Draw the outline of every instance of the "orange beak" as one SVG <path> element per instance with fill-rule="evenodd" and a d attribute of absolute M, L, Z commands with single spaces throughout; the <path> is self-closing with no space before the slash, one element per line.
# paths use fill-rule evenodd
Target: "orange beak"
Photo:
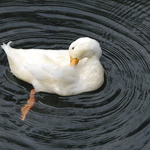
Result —
<path fill-rule="evenodd" d="M 70 66 L 73 66 L 78 64 L 79 60 L 76 58 L 72 58 L 70 55 Z"/>

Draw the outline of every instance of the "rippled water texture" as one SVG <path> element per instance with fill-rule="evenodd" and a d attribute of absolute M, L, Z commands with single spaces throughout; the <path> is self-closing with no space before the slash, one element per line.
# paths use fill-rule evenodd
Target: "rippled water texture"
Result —
<path fill-rule="evenodd" d="M 20 121 L 20 108 L 25 104 L 32 86 L 21 81 L 14 77 L 10 72 L 6 55 L 0 47 L 0 149 L 5 150 L 24 150 L 28 149 L 39 150 L 60 149 L 109 150 L 150 150 L 150 0 L 124 0 L 120 1 L 116 0 L 66 0 L 62 1 L 54 0 L 26 0 L 22 1 L 16 0 L 0 0 L 0 43 L 13 41 L 12 46 L 18 48 L 24 48 L 67 49 L 70 43 L 79 37 L 88 36 L 93 38 L 99 41 L 103 50 L 102 63 L 105 69 L 105 82 L 102 88 L 96 91 L 68 97 L 62 97 L 57 95 L 42 93 L 36 94 L 36 104 L 29 113 L 25 121 Z"/>

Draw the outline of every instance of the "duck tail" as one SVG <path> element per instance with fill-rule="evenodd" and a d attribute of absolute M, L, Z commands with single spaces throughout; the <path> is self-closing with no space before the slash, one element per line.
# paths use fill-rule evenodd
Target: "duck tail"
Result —
<path fill-rule="evenodd" d="M 11 41 L 6 44 L 4 42 L 2 46 L 1 44 L 1 46 L 8 56 L 9 52 L 10 54 L 11 49 L 10 44 L 13 42 Z"/>

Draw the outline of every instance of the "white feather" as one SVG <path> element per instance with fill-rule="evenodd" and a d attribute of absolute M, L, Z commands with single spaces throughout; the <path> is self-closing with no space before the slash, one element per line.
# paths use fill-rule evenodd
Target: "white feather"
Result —
<path fill-rule="evenodd" d="M 2 47 L 7 55 L 11 71 L 17 77 L 22 80 L 32 84 L 37 92 L 42 91 L 52 93 L 54 93 L 65 96 L 78 94 L 84 92 L 95 90 L 100 87 L 103 83 L 104 79 L 104 70 L 99 60 L 102 52 L 100 47 L 97 41 L 93 39 L 89 38 L 80 38 L 71 44 L 69 48 L 69 52 L 66 50 L 51 50 L 29 49 L 17 49 L 10 47 L 10 42 L 7 44 L 3 44 Z M 80 60 L 77 66 L 70 66 L 70 56 L 74 58 L 78 58 Z"/>

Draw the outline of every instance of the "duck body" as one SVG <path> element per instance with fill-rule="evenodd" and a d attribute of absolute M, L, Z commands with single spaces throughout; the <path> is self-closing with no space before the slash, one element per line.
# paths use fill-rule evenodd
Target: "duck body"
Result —
<path fill-rule="evenodd" d="M 77 40 L 70 45 L 69 50 L 52 50 L 30 49 L 15 49 L 10 46 L 10 42 L 7 44 L 3 44 L 2 47 L 6 53 L 8 58 L 9 65 L 12 73 L 18 78 L 33 85 L 37 93 L 41 91 L 43 92 L 54 93 L 63 96 L 75 95 L 81 93 L 95 90 L 99 88 L 103 84 L 104 80 L 104 70 L 99 60 L 101 56 L 101 50 L 99 44 L 95 46 L 99 48 L 99 49 L 93 53 L 87 50 L 87 46 L 88 48 L 94 51 L 94 43 L 91 48 L 92 42 L 96 42 L 95 44 L 99 43 L 93 39 L 86 37 L 88 38 L 81 38 Z M 69 66 L 70 60 L 70 56 L 74 58 L 78 58 L 79 60 L 78 65 Z"/>

